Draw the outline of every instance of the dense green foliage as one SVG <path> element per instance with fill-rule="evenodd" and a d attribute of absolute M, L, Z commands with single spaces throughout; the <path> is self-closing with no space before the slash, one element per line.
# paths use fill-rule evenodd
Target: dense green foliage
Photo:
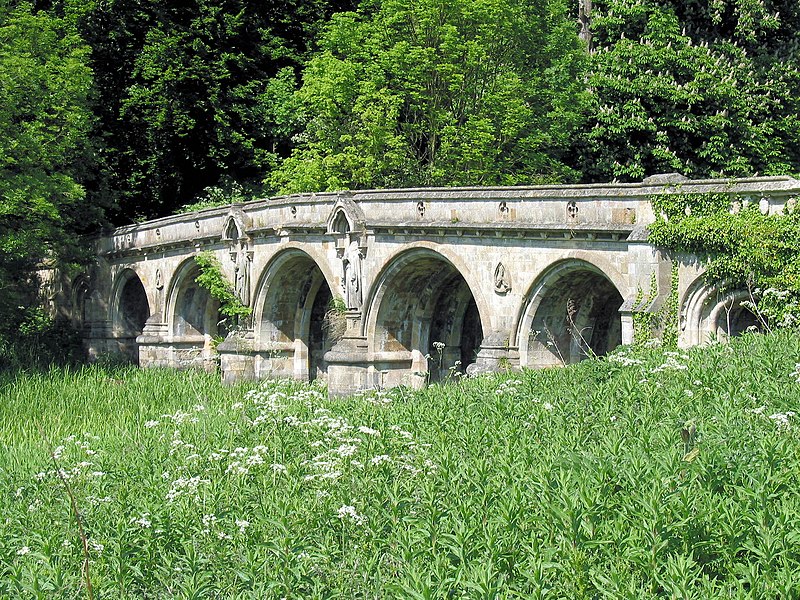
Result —
<path fill-rule="evenodd" d="M 86 62 L 89 49 L 78 35 L 69 19 L 58 18 L 35 10 L 27 3 L 0 2 L 0 345 L 7 333 L 17 331 L 22 323 L 29 323 L 37 317 L 29 310 L 36 307 L 35 298 L 39 283 L 34 271 L 41 262 L 62 263 L 79 259 L 83 251 L 77 237 L 98 222 L 101 206 L 86 201 L 86 183 L 91 180 L 94 165 L 91 133 L 94 121 L 90 106 L 92 76 Z"/>
<path fill-rule="evenodd" d="M 0 540 L 0 596 L 66 598 L 80 596 L 82 553 L 67 495 L 34 423 L 40 422 L 80 507 L 88 537 L 91 579 L 98 597 L 353 598 L 792 598 L 800 594 L 800 525 L 798 407 L 800 400 L 800 336 L 784 331 L 776 336 L 743 336 L 732 343 L 677 353 L 623 350 L 567 368 L 466 380 L 417 392 L 401 389 L 329 401 L 321 388 L 274 382 L 248 394 L 241 388 L 223 388 L 212 375 L 149 370 L 60 372 L 2 380 L 0 411 L 0 503 L 5 525 Z"/>
<path fill-rule="evenodd" d="M 222 272 L 221 266 L 215 257 L 211 252 L 201 252 L 193 258 L 201 271 L 195 279 L 196 283 L 208 291 L 211 296 L 220 302 L 219 314 L 232 320 L 229 326 L 236 326 L 244 319 L 250 316 L 252 311 L 250 307 L 246 306 L 236 294 L 232 285 Z"/>
<path fill-rule="evenodd" d="M 170 213 L 225 177 L 245 183 L 259 180 L 287 150 L 289 139 L 281 124 L 281 104 L 276 98 L 285 82 L 281 69 L 298 69 L 318 22 L 333 10 L 348 9 L 351 3 L 322 0 L 267 1 L 233 0 L 178 3 L 167 1 L 117 0 L 95 3 L 82 20 L 84 34 L 92 48 L 91 65 L 95 69 L 105 154 L 124 217 L 151 217 Z"/>
<path fill-rule="evenodd" d="M 569 171 L 562 160 L 576 126 L 582 122 L 584 87 L 580 74 L 587 55 L 579 43 L 565 5 L 559 0 L 425 0 L 409 4 L 399 0 L 362 3 L 361 12 L 337 14 L 320 37 L 320 51 L 307 65 L 295 100 L 303 131 L 298 145 L 272 181 L 285 192 L 396 186 L 510 184 L 563 179 Z"/>
<path fill-rule="evenodd" d="M 755 301 L 765 301 L 762 311 L 770 326 L 793 323 L 800 315 L 800 211 L 796 208 L 779 215 L 764 215 L 757 204 L 741 207 L 742 201 L 723 193 L 719 194 L 683 194 L 658 196 L 652 200 L 658 219 L 649 227 L 649 239 L 654 245 L 677 252 L 699 256 L 705 262 L 707 279 L 725 289 L 746 289 L 751 292 Z M 734 200 L 741 206 L 735 213 L 731 211 Z"/>
<path fill-rule="evenodd" d="M 638 180 L 653 173 L 677 171 L 691 177 L 798 173 L 800 162 L 800 5 L 794 0 L 711 2 L 603 0 L 594 3 L 592 27 L 594 49 L 589 85 L 592 91 L 593 111 L 587 123 L 580 168 L 585 180 Z"/>

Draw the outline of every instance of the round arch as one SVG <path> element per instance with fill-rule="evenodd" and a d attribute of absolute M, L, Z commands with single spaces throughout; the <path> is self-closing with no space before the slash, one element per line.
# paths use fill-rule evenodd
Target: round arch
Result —
<path fill-rule="evenodd" d="M 145 288 L 138 274 L 132 268 L 125 268 L 117 276 L 112 288 L 111 319 L 112 331 L 122 353 L 126 355 L 133 361 L 138 363 L 138 347 L 136 339 L 142 332 L 150 313 L 150 305 Z"/>
<path fill-rule="evenodd" d="M 71 321 L 74 328 L 79 331 L 83 330 L 88 326 L 91 301 L 91 289 L 89 276 L 85 273 L 81 273 L 72 281 L 70 302 L 71 310 Z"/>
<path fill-rule="evenodd" d="M 622 278 L 615 269 L 610 273 L 596 264 L 580 258 L 568 258 L 552 264 L 540 274 L 526 297 L 516 334 L 520 355 L 520 365 L 524 367 L 540 367 L 567 364 L 577 362 L 590 355 L 602 355 L 621 344 L 622 336 L 621 316 L 619 310 L 624 301 L 619 286 Z"/>
<path fill-rule="evenodd" d="M 320 261 L 299 245 L 282 250 L 271 259 L 259 278 L 254 309 L 255 365 L 256 375 L 260 377 L 289 377 L 307 381 L 327 378 L 327 366 L 323 357 L 343 332 L 344 314 L 336 309 L 334 298 L 340 298 L 340 294 L 335 294 L 327 262 Z"/>
<path fill-rule="evenodd" d="M 193 257 L 182 262 L 175 271 L 168 287 L 166 310 L 168 329 L 173 340 L 208 346 L 212 338 L 227 333 L 219 315 L 219 302 L 210 295 L 208 291 L 198 285 L 195 280 L 200 271 Z"/>
<path fill-rule="evenodd" d="M 421 384 L 424 373 L 432 380 L 443 378 L 452 367 L 463 370 L 474 361 L 483 339 L 483 325 L 489 312 L 481 295 L 474 292 L 464 274 L 468 272 L 459 258 L 449 256 L 435 245 L 420 243 L 394 254 L 376 279 L 368 295 L 363 323 L 369 351 L 373 358 L 376 370 L 384 374 L 382 385 Z"/>
<path fill-rule="evenodd" d="M 370 330 L 373 310 L 379 301 L 379 297 L 385 292 L 385 283 L 400 269 L 418 254 L 427 254 L 438 258 L 450 264 L 466 281 L 475 301 L 482 323 L 489 324 L 492 312 L 479 286 L 474 283 L 472 276 L 472 271 L 462 256 L 446 247 L 430 242 L 420 241 L 406 245 L 387 257 L 376 277 L 372 280 L 364 299 L 364 318 L 362 322 L 362 336 Z"/>
<path fill-rule="evenodd" d="M 707 283 L 701 274 L 688 287 L 681 305 L 681 346 L 700 345 L 714 339 L 726 339 L 737 336 L 754 327 L 760 329 L 760 325 L 756 316 L 742 303 L 751 299 L 747 290 L 734 290 L 723 293 L 716 287 Z"/>
<path fill-rule="evenodd" d="M 150 314 L 150 303 L 143 283 L 137 272 L 131 268 L 125 268 L 116 276 L 113 287 L 110 319 L 115 337 L 135 337 L 141 333 Z"/>

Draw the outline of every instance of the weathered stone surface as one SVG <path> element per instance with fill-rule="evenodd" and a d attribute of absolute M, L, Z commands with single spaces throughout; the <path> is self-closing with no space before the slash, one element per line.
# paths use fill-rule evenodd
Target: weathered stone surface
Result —
<path fill-rule="evenodd" d="M 84 332 L 91 355 L 124 351 L 144 365 L 215 369 L 218 361 L 225 380 L 273 377 L 326 380 L 332 393 L 344 394 L 371 387 L 417 386 L 463 369 L 471 373 L 569 363 L 632 341 L 635 300 L 646 294 L 648 307 L 660 307 L 671 292 L 672 261 L 647 243 L 647 226 L 655 220 L 650 200 L 653 194 L 720 192 L 731 194 L 732 209 L 754 202 L 766 213 L 780 213 L 789 199 L 800 194 L 800 182 L 787 177 L 693 181 L 671 174 L 651 177 L 640 184 L 384 190 L 294 195 L 165 218 L 119 229 L 97 242 L 98 265 L 62 293 L 76 323 Z M 721 296 L 704 284 L 693 256 L 677 258 L 681 345 L 702 343 L 711 335 L 737 332 L 748 319 L 737 307 L 742 295 Z M 252 324 L 214 348 L 214 339 L 227 334 L 215 301 L 194 282 L 198 270 L 192 258 L 200 250 L 214 253 L 243 301 L 253 308 Z"/>

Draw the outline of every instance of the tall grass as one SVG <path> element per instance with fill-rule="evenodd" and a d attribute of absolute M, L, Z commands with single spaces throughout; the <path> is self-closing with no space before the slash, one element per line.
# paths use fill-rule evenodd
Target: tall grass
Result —
<path fill-rule="evenodd" d="M 745 336 L 731 344 L 675 353 L 626 349 L 573 367 L 456 381 L 417 392 L 399 389 L 332 401 L 322 388 L 275 381 L 252 390 L 222 387 L 210 375 L 161 371 L 57 371 L 3 381 L 0 405 L 0 515 L 0 597 L 85 598 L 81 574 L 82 553 L 67 499 L 34 424 L 40 421 L 78 501 L 89 537 L 95 598 L 787 598 L 800 596 L 800 440 L 796 412 L 800 403 L 800 337 L 784 332 L 769 336 Z"/>

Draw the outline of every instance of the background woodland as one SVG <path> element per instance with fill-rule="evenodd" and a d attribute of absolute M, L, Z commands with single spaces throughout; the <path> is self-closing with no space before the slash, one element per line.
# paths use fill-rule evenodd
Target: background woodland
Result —
<path fill-rule="evenodd" d="M 292 192 L 403 186 L 502 185 L 640 180 L 653 173 L 678 171 L 689 177 L 800 174 L 800 5 L 794 0 L 424 0 L 266 0 L 198 0 L 178 3 L 161 0 L 61 0 L 34 2 L 0 0 L 0 292 L 3 298 L 0 320 L 15 330 L 35 317 L 26 307 L 37 283 L 30 275 L 43 260 L 72 265 L 88 258 L 81 237 L 108 227 L 170 214 L 179 210 Z"/>

